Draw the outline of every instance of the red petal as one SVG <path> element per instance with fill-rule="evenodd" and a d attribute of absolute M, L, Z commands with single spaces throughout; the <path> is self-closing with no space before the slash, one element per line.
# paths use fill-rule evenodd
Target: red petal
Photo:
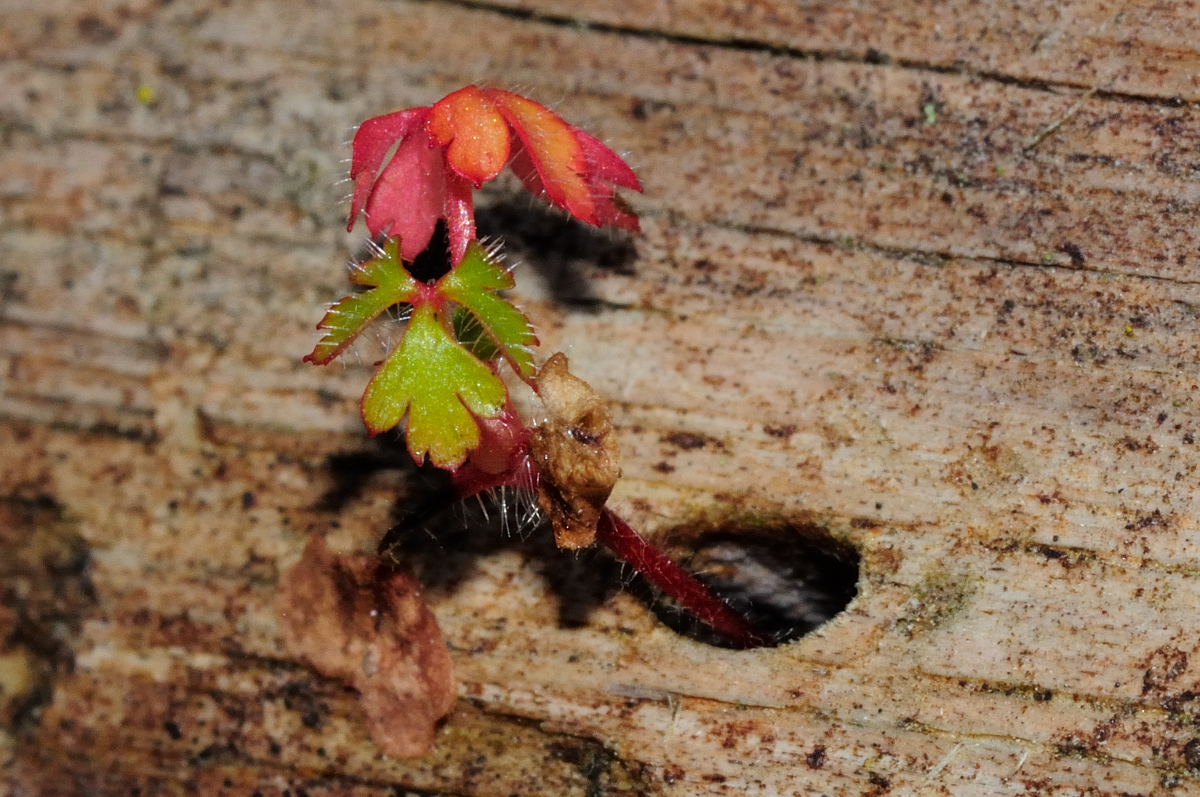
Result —
<path fill-rule="evenodd" d="M 641 192 L 642 188 L 634 172 L 619 156 L 593 136 L 579 129 L 575 129 L 575 134 L 582 147 L 588 167 L 588 178 L 597 178 L 606 183 Z"/>
<path fill-rule="evenodd" d="M 634 173 L 624 161 L 605 145 L 584 131 L 576 129 L 575 133 L 585 154 L 588 170 L 585 177 L 591 190 L 600 226 L 614 226 L 634 230 L 640 229 L 637 216 L 626 210 L 623 204 L 618 204 L 614 192 L 614 185 L 638 191 L 643 190 Z"/>
<path fill-rule="evenodd" d="M 488 88 L 484 93 L 496 103 L 500 113 L 509 123 L 518 135 L 547 195 L 552 202 L 566 208 L 572 215 L 590 224 L 599 225 L 599 220 L 591 196 L 590 188 L 583 176 L 587 169 L 587 163 L 582 146 L 573 128 L 544 106 L 513 93 Z"/>
<path fill-rule="evenodd" d="M 415 108 L 369 119 L 362 123 L 355 134 L 352 147 L 352 161 L 350 177 L 357 180 L 355 188 L 347 231 L 351 229 L 366 204 L 380 167 L 387 152 L 396 142 L 406 136 L 427 118 L 430 108 Z"/>
<path fill-rule="evenodd" d="M 596 208 L 600 226 L 612 226 L 637 231 L 641 229 L 637 216 L 625 210 L 615 199 L 611 186 L 595 186 L 593 190 L 593 198 Z"/>
<path fill-rule="evenodd" d="M 460 175 L 479 187 L 485 181 L 494 178 L 502 169 L 509 157 L 510 139 L 508 125 L 490 99 L 475 86 L 468 86 L 445 97 L 433 106 L 427 129 L 435 142 L 443 147 L 448 145 L 447 163 Z"/>
<path fill-rule="evenodd" d="M 470 241 L 475 238 L 475 226 L 473 212 L 473 199 L 471 183 L 455 174 L 448 174 L 446 178 L 446 197 L 444 211 L 449 235 L 451 263 L 456 265 L 462 258 Z"/>
<path fill-rule="evenodd" d="M 613 226 L 638 231 L 640 227 L 637 217 L 617 204 L 612 186 L 604 182 L 593 174 L 587 174 L 587 180 L 597 219 L 596 226 Z M 522 145 L 518 141 L 509 167 L 522 182 L 528 191 L 536 196 L 545 197 L 547 193 L 542 183 L 534 163 Z"/>
<path fill-rule="evenodd" d="M 372 235 L 381 235 L 386 231 L 389 236 L 400 238 L 402 259 L 410 260 L 426 248 L 432 236 L 437 221 L 444 213 L 446 202 L 446 169 L 441 149 L 434 147 L 424 129 L 407 136 L 378 178 L 367 202 L 367 224 Z"/>
<path fill-rule="evenodd" d="M 514 149 L 512 158 L 510 162 L 510 167 L 514 174 L 518 177 L 529 192 L 535 196 L 548 199 L 548 192 L 543 184 L 533 161 L 522 144 L 519 141 Z"/>

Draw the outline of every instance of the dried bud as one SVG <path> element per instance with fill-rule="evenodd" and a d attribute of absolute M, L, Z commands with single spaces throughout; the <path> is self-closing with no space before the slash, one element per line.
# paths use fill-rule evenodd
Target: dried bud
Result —
<path fill-rule="evenodd" d="M 606 406 L 587 383 L 569 373 L 567 356 L 557 352 L 544 364 L 537 377 L 537 389 L 548 419 L 533 430 L 530 441 L 530 452 L 541 473 L 538 491 L 539 504 L 551 519 L 557 544 L 565 549 L 577 549 L 593 544 L 596 534 L 596 527 L 605 504 L 620 474 L 619 452 L 612 430 L 611 416 Z"/>

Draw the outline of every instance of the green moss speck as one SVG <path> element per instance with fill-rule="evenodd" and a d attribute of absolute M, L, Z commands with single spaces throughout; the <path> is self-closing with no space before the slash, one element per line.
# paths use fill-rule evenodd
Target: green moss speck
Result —
<path fill-rule="evenodd" d="M 910 639 L 934 630 L 943 625 L 968 603 L 975 590 L 972 577 L 951 571 L 938 564 L 926 572 L 921 582 L 914 587 L 912 595 L 904 613 L 896 622 L 896 627 Z"/>

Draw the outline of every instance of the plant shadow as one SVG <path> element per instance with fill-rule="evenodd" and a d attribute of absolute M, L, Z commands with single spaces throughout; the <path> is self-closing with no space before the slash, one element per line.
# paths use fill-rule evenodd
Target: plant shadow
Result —
<path fill-rule="evenodd" d="M 627 276 L 633 276 L 638 255 L 634 237 L 624 230 L 597 229 L 523 193 L 496 193 L 475 212 L 479 237 L 503 241 L 505 255 L 509 263 L 523 263 L 536 272 L 546 286 L 553 300 L 561 304 L 586 307 L 598 305 L 600 301 L 591 284 L 595 274 L 606 272 Z"/>
<path fill-rule="evenodd" d="M 382 536 L 378 548 L 381 557 L 412 573 L 430 599 L 451 596 L 479 571 L 482 561 L 506 552 L 517 552 L 542 578 L 556 602 L 559 627 L 574 628 L 587 625 L 593 612 L 621 591 L 628 592 L 673 631 L 692 640 L 720 647 L 731 645 L 599 545 L 579 551 L 560 550 L 534 497 L 506 487 L 467 501 L 458 501 L 448 474 L 434 467 L 415 467 L 401 440 L 376 439 L 369 448 L 331 456 L 326 463 L 334 483 L 318 500 L 317 508 L 337 514 L 361 497 L 368 481 L 377 473 L 399 470 L 412 487 L 392 505 L 393 526 Z M 796 522 L 745 528 L 736 523 L 698 528 L 689 523 L 665 534 L 659 544 L 674 559 L 751 623 L 775 646 L 806 636 L 841 612 L 857 594 L 860 558 L 854 547 L 809 523 Z"/>
<path fill-rule="evenodd" d="M 458 501 L 447 479 L 427 491 L 421 502 L 396 504 L 396 523 L 381 542 L 380 553 L 410 569 L 430 597 L 452 594 L 477 571 L 481 560 L 509 551 L 517 551 L 542 578 L 557 602 L 558 625 L 565 628 L 586 626 L 593 611 L 616 594 L 621 585 L 621 565 L 607 550 L 596 547 L 580 551 L 567 551 L 557 548 L 552 531 L 540 511 L 533 507 L 533 495 L 520 495 L 510 488 L 500 488 L 485 496 Z"/>
<path fill-rule="evenodd" d="M 338 515 L 363 498 L 369 482 L 379 474 L 394 473 L 409 484 L 406 494 L 393 503 L 391 513 L 393 524 L 381 537 L 378 547 L 381 557 L 411 572 L 430 598 L 451 595 L 478 571 L 481 561 L 504 552 L 516 551 L 542 576 L 555 599 L 560 627 L 579 627 L 587 624 L 592 612 L 618 592 L 622 584 L 622 565 L 606 550 L 598 547 L 581 551 L 563 551 L 554 544 L 553 533 L 531 495 L 517 495 L 513 489 L 496 490 L 477 499 L 458 501 L 447 472 L 430 466 L 415 466 L 401 439 L 381 435 L 364 448 L 330 455 L 324 464 L 333 484 L 316 499 L 314 510 Z"/>

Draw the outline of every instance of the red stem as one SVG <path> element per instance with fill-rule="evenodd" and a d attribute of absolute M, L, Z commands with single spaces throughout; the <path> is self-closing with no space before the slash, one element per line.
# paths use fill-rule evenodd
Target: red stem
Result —
<path fill-rule="evenodd" d="M 756 632 L 747 620 L 732 610 L 706 587 L 642 537 L 616 514 L 605 508 L 597 527 L 597 539 L 612 551 L 615 556 L 628 564 L 661 590 L 731 643 L 740 648 L 762 647 L 769 643 Z"/>
<path fill-rule="evenodd" d="M 616 514 L 605 508 L 597 526 L 597 540 L 611 550 L 616 557 L 629 565 L 681 606 L 735 646 L 743 649 L 766 646 L 769 642 L 756 632 L 748 621 L 730 608 L 705 586 L 641 536 Z M 500 473 L 489 473 L 478 468 L 469 461 L 453 474 L 454 487 L 460 500 L 497 487 L 510 486 L 536 491 L 540 473 L 528 453 L 527 432 L 520 436 L 510 452 L 508 469 Z"/>

